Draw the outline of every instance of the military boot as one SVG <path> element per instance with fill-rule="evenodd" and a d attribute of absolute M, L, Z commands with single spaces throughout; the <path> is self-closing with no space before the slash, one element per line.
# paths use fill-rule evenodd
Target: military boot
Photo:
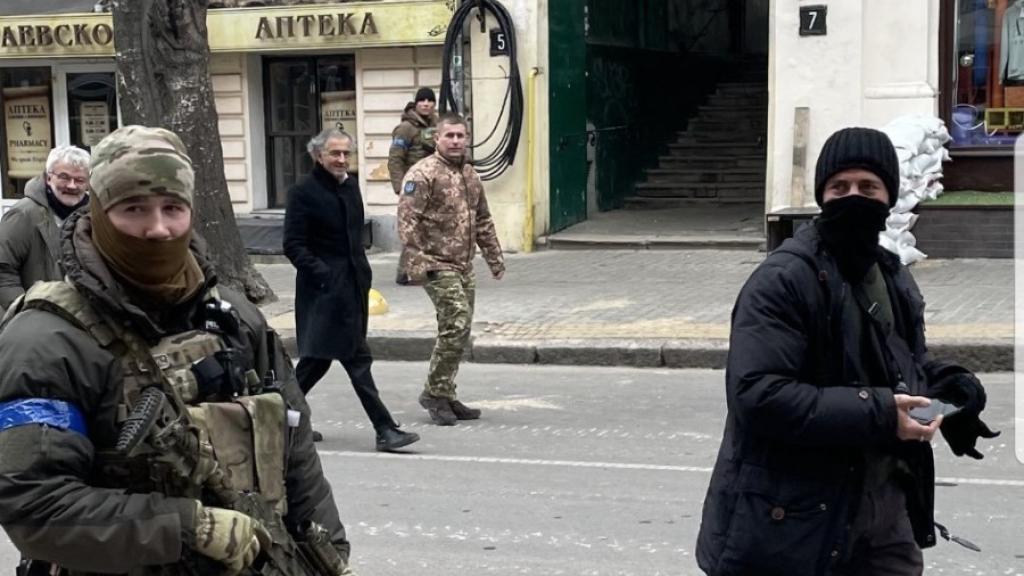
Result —
<path fill-rule="evenodd" d="M 396 427 L 386 427 L 377 431 L 376 440 L 376 450 L 384 452 L 393 451 L 416 442 L 420 440 L 419 434 L 406 432 L 401 430 Z"/>
<path fill-rule="evenodd" d="M 448 402 L 452 411 L 458 420 L 472 420 L 479 419 L 481 415 L 481 410 L 469 407 L 457 400 L 452 400 Z"/>
<path fill-rule="evenodd" d="M 451 426 L 457 423 L 457 418 L 451 407 L 448 399 L 430 395 L 425 389 L 419 397 L 419 404 L 427 410 L 433 422 L 438 425 L 443 426 Z"/>

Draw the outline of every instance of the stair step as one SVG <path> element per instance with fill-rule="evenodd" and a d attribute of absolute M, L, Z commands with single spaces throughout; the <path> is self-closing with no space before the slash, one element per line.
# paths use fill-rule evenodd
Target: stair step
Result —
<path fill-rule="evenodd" d="M 706 104 L 699 107 L 699 117 L 705 118 L 709 116 L 714 116 L 718 115 L 731 117 L 748 115 L 756 117 L 767 116 L 767 105 L 757 106 L 718 106 L 714 104 Z"/>
<path fill-rule="evenodd" d="M 767 99 L 769 94 L 768 90 L 765 86 L 751 87 L 726 87 L 719 85 L 713 95 L 723 96 L 740 97 L 757 97 Z"/>
<path fill-rule="evenodd" d="M 684 141 L 672 143 L 668 145 L 670 152 L 678 151 L 713 150 L 717 153 L 727 154 L 731 156 L 742 155 L 746 155 L 765 154 L 766 150 L 763 144 L 759 144 L 755 142 L 740 143 L 724 141 Z"/>
<path fill-rule="evenodd" d="M 739 92 L 731 93 L 723 93 L 719 91 L 708 96 L 708 101 L 711 102 L 725 101 L 741 103 L 748 103 L 751 105 L 756 105 L 763 104 L 767 105 L 768 97 L 767 93 L 760 94 L 756 93 L 745 93 Z"/>
<path fill-rule="evenodd" d="M 760 186 L 724 184 L 690 184 L 684 185 L 668 183 L 643 183 L 635 185 L 635 192 L 636 196 L 653 197 L 682 197 L 732 199 L 761 199 L 764 195 L 764 182 Z"/>
<path fill-rule="evenodd" d="M 764 141 L 766 134 L 761 132 L 751 131 L 724 131 L 717 131 L 685 132 L 676 140 L 676 144 L 718 145 L 724 143 L 730 144 L 739 147 L 760 145 L 757 141 Z"/>
<path fill-rule="evenodd" d="M 695 194 L 687 191 L 671 190 L 643 190 L 638 188 L 635 192 L 636 196 L 642 198 L 684 200 L 727 203 L 755 203 L 764 201 L 763 195 L 751 193 L 733 196 L 713 194 Z"/>
<path fill-rule="evenodd" d="M 630 208 L 648 210 L 680 208 L 697 205 L 713 203 L 738 205 L 741 204 L 749 204 L 753 206 L 763 206 L 764 199 L 760 198 L 756 200 L 732 199 L 721 200 L 713 198 L 664 197 L 634 196 L 629 196 L 624 199 L 624 208 Z"/>
<path fill-rule="evenodd" d="M 652 175 L 667 176 L 671 175 L 686 176 L 706 176 L 708 177 L 720 175 L 726 173 L 737 176 L 754 176 L 763 177 L 766 171 L 764 165 L 760 166 L 750 166 L 734 167 L 726 170 L 720 169 L 713 169 L 693 167 L 670 167 L 672 168 L 661 167 L 649 169 L 647 173 Z"/>
<path fill-rule="evenodd" d="M 758 112 L 732 112 L 727 108 L 701 112 L 700 116 L 696 116 L 692 119 L 717 123 L 730 123 L 734 124 L 745 122 L 767 121 L 768 114 L 766 109 Z"/>
<path fill-rule="evenodd" d="M 682 174 L 669 172 L 660 172 L 656 170 L 649 170 L 647 183 L 684 186 L 695 184 L 706 184 L 748 186 L 754 187 L 765 184 L 765 175 L 761 173 L 737 173 L 730 171 L 694 173 L 690 174 Z"/>
<path fill-rule="evenodd" d="M 723 120 L 709 120 L 697 117 L 688 123 L 687 131 L 694 132 L 710 132 L 733 131 L 737 130 L 746 131 L 754 131 L 766 133 L 767 129 L 767 119 L 758 118 Z M 678 133 L 681 137 L 685 132 Z"/>
<path fill-rule="evenodd" d="M 662 156 L 659 160 L 659 166 L 664 169 L 681 168 L 696 168 L 708 170 L 745 168 L 764 168 L 767 159 L 763 156 Z"/>
<path fill-rule="evenodd" d="M 712 96 L 705 102 L 704 106 L 720 109 L 767 109 L 767 99 L 720 97 L 716 96 Z"/>
<path fill-rule="evenodd" d="M 637 184 L 649 184 L 669 188 L 679 188 L 684 189 L 692 187 L 715 186 L 734 186 L 754 189 L 765 186 L 765 178 L 749 178 L 729 179 L 713 181 L 705 181 L 692 178 L 688 179 L 684 178 L 662 177 L 650 177 L 647 181 Z"/>
<path fill-rule="evenodd" d="M 758 90 L 767 91 L 767 82 L 759 82 L 753 81 L 747 82 L 727 81 L 716 84 L 716 89 L 745 90 Z"/>

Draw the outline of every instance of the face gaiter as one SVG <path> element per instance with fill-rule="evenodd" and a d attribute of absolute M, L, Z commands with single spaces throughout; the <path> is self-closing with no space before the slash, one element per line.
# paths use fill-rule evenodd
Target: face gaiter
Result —
<path fill-rule="evenodd" d="M 59 200 L 49 185 L 46 185 L 45 190 L 48 203 L 51 209 L 61 221 L 65 220 L 76 210 L 88 204 L 89 200 L 89 195 L 85 194 L 79 202 L 72 206 L 66 205 Z"/>
<path fill-rule="evenodd" d="M 205 280 L 199 265 L 189 248 L 191 233 L 176 239 L 165 241 L 148 240 L 124 234 L 115 228 L 97 201 L 90 204 L 93 243 L 112 272 L 133 290 L 143 295 L 154 304 L 174 305 L 183 302 L 193 295 Z"/>
<path fill-rule="evenodd" d="M 878 261 L 878 235 L 885 227 L 885 223 L 889 213 L 889 207 L 883 202 L 857 195 L 852 195 L 825 202 L 821 214 L 816 221 L 816 225 L 823 242 L 835 259 L 842 275 L 848 282 L 856 283 L 862 280 L 870 267 Z"/>

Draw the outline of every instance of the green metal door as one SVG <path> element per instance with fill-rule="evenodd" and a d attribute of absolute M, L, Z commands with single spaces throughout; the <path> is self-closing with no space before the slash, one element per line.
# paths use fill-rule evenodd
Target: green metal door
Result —
<path fill-rule="evenodd" d="M 585 30 L 585 15 L 586 0 L 559 0 L 549 3 L 549 81 L 550 113 L 549 117 L 550 155 L 550 232 L 555 232 L 586 219 L 587 202 L 586 121 L 586 68 L 587 56 Z"/>

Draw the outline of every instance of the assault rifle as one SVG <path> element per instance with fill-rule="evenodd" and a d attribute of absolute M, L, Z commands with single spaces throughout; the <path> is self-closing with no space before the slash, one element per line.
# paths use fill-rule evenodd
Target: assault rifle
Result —
<path fill-rule="evenodd" d="M 282 517 L 269 507 L 259 494 L 233 490 L 209 448 L 201 445 L 197 428 L 193 425 L 186 409 L 177 407 L 178 399 L 173 400 L 160 387 L 150 386 L 143 390 L 119 433 L 115 451 L 128 458 L 145 454 L 168 467 L 175 477 L 175 485 L 191 487 L 183 492 L 210 504 L 243 513 L 261 522 L 272 536 L 274 543 L 270 550 L 263 550 L 252 568 L 260 576 L 341 576 L 349 574 L 346 563 L 331 543 L 328 531 L 317 523 L 309 522 L 302 527 L 301 540 L 296 540 L 286 528 Z M 209 559 L 197 558 L 196 574 L 209 574 Z"/>

